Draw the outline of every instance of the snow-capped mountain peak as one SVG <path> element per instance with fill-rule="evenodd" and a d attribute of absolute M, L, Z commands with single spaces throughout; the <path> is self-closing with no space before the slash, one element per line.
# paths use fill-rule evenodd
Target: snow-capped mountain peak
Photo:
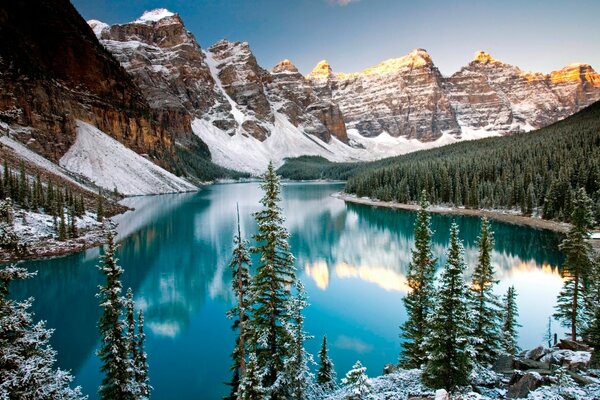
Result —
<path fill-rule="evenodd" d="M 102 32 L 109 29 L 110 27 L 109 25 L 101 21 L 100 21 L 92 19 L 87 21 L 88 24 L 92 29 L 96 37 L 100 38 L 102 34 Z"/>
<path fill-rule="evenodd" d="M 175 16 L 176 14 L 164 8 L 158 8 L 153 10 L 145 11 L 141 17 L 134 21 L 134 23 L 148 23 L 157 22 L 165 18 Z"/>

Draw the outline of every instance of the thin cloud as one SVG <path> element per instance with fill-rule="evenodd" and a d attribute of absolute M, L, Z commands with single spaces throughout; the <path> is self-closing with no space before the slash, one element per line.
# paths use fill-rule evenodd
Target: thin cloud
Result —
<path fill-rule="evenodd" d="M 349 5 L 347 4 L 354 3 L 359 1 L 361 0 L 327 0 L 330 4 L 339 6 L 343 7 Z"/>

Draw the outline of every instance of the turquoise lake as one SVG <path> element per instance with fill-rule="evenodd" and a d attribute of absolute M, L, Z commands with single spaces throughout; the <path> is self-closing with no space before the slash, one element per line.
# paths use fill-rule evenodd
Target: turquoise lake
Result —
<path fill-rule="evenodd" d="M 209 185 L 194 193 L 128 198 L 124 203 L 136 209 L 117 218 L 120 247 L 118 253 L 120 265 L 125 269 L 123 285 L 133 289 L 137 306 L 145 311 L 147 348 L 154 399 L 220 399 L 226 392 L 233 338 L 226 312 L 234 303 L 230 288 L 231 274 L 228 268 L 236 225 L 236 203 L 239 203 L 243 233 L 249 240 L 256 227 L 251 214 L 258 209 L 262 193 L 257 183 Z M 399 327 L 406 318 L 402 300 L 406 290 L 405 278 L 413 244 L 414 213 L 345 203 L 330 195 L 343 189 L 343 183 L 284 183 L 282 193 L 282 205 L 299 276 L 305 285 L 311 305 L 306 310 L 306 330 L 315 337 L 305 345 L 315 358 L 323 335 L 327 335 L 332 356 L 339 378 L 360 358 L 370 376 L 381 374 L 385 364 L 396 362 L 400 350 Z M 101 379 L 98 360 L 95 354 L 99 341 L 96 325 L 100 312 L 95 294 L 102 279 L 97 267 L 100 250 L 96 248 L 61 258 L 24 263 L 29 269 L 38 271 L 37 276 L 11 288 L 15 298 L 34 297 L 35 318 L 46 320 L 48 327 L 56 329 L 51 343 L 58 352 L 59 365 L 76 375 L 76 383 L 94 400 Z M 528 348 L 541 343 L 562 282 L 558 270 L 563 258 L 557 248 L 561 237 L 555 233 L 493 222 L 496 240 L 493 257 L 499 283 L 497 287 L 499 294 L 514 284 L 518 297 L 521 347 Z M 476 242 L 480 224 L 478 218 L 433 215 L 434 251 L 443 264 L 452 220 L 459 224 L 466 249 L 466 258 L 472 268 L 477 256 Z"/>

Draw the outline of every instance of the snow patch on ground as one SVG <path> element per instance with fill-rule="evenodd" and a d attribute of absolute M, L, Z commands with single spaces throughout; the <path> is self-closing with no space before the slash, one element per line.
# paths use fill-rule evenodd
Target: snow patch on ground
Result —
<path fill-rule="evenodd" d="M 435 141 L 427 142 L 401 137 L 392 137 L 386 131 L 374 138 L 365 138 L 355 129 L 348 129 L 348 137 L 351 143 L 355 143 L 359 146 L 351 147 L 335 138 L 325 142 L 314 136 L 305 133 L 300 129 L 292 125 L 284 115 L 275 112 L 275 122 L 272 127 L 270 136 L 262 142 L 248 135 L 242 134 L 239 130 L 232 136 L 214 126 L 209 120 L 195 119 L 192 124 L 192 131 L 207 144 L 211 152 L 213 163 L 232 169 L 257 174 L 264 172 L 270 160 L 278 167 L 283 164 L 285 158 L 296 157 L 304 155 L 318 155 L 335 162 L 347 162 L 370 161 L 469 140 L 473 140 L 500 135 L 496 132 L 484 130 L 471 130 L 465 129 L 460 138 L 446 132 Z M 239 124 L 243 121 L 244 115 L 232 105 L 233 113 Z"/>
<path fill-rule="evenodd" d="M 115 188 L 123 195 L 141 195 L 192 191 L 197 189 L 195 186 L 165 170 L 131 150 L 119 142 L 93 126 L 81 121 L 77 121 L 77 137 L 75 142 L 67 152 L 60 160 L 60 165 L 69 171 L 82 175 L 94 182 L 98 186 L 111 191 Z"/>
<path fill-rule="evenodd" d="M 0 142 L 10 148 L 19 156 L 23 159 L 41 168 L 66 180 L 71 182 L 81 188 L 89 191 L 89 188 L 68 175 L 67 171 L 49 160 L 31 150 L 19 142 L 7 136 L 0 136 Z"/>

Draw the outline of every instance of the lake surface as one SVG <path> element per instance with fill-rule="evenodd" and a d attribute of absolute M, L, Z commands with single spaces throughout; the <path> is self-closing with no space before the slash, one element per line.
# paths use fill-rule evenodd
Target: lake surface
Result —
<path fill-rule="evenodd" d="M 146 344 L 155 399 L 219 399 L 228 391 L 223 382 L 228 380 L 233 336 L 225 312 L 234 304 L 230 288 L 231 274 L 228 270 L 236 221 L 236 202 L 240 208 L 243 234 L 249 238 L 256 228 L 251 213 L 258 210 L 262 193 L 257 183 L 209 185 L 197 193 L 130 198 L 125 203 L 137 209 L 119 217 L 119 263 L 125 270 L 123 285 L 134 290 L 136 305 L 145 311 L 147 340 Z M 406 319 L 402 299 L 406 292 L 405 278 L 413 243 L 414 213 L 345 203 L 329 195 L 344 188 L 342 184 L 322 183 L 285 183 L 281 201 L 299 276 L 305 284 L 311 305 L 306 311 L 306 330 L 316 338 L 307 343 L 308 350 L 316 356 L 323 335 L 327 335 L 332 357 L 340 378 L 358 358 L 364 363 L 370 376 L 379 375 L 386 363 L 396 362 L 400 350 L 399 327 Z M 39 271 L 36 277 L 13 287 L 15 298 L 36 297 L 33 308 L 37 319 L 47 320 L 47 326 L 56 330 L 51 342 L 58 352 L 59 365 L 76 374 L 76 381 L 93 400 L 101 379 L 98 359 L 94 354 L 99 342 L 96 326 L 100 311 L 95 294 L 102 278 L 96 267 L 100 250 L 92 249 L 72 256 L 26 263 L 27 268 Z M 557 267 L 563 261 L 557 246 L 561 237 L 554 233 L 492 222 L 496 240 L 493 257 L 498 279 L 497 292 L 505 292 L 509 285 L 516 286 L 520 316 L 520 345 L 525 348 L 540 344 L 562 283 Z M 477 257 L 476 242 L 480 224 L 477 218 L 433 214 L 434 253 L 444 262 L 451 222 L 456 219 L 465 243 L 467 260 L 472 267 Z"/>

